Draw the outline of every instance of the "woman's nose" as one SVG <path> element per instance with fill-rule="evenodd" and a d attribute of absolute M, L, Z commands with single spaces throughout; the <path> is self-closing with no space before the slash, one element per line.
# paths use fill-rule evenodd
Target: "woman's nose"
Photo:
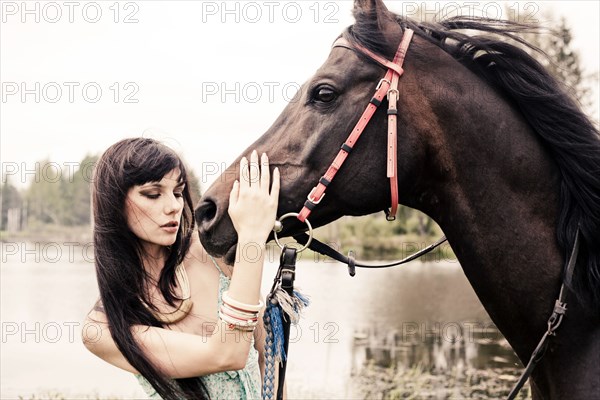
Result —
<path fill-rule="evenodd" d="M 169 200 L 167 202 L 165 206 L 165 213 L 169 214 L 173 213 L 178 212 L 183 208 L 183 205 L 179 198 L 173 195 L 174 196 L 169 196 Z"/>

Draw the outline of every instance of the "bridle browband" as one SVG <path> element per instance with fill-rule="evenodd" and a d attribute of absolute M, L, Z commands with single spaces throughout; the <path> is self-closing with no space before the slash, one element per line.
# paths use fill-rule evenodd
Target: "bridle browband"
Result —
<path fill-rule="evenodd" d="M 343 164 L 350 153 L 385 96 L 387 96 L 388 104 L 388 135 L 387 158 L 387 176 L 390 180 L 391 196 L 391 207 L 386 212 L 386 217 L 390 222 L 395 219 L 398 207 L 397 155 L 397 103 L 399 95 L 398 87 L 399 79 L 404 71 L 402 67 L 405 56 L 413 36 L 413 31 L 406 28 L 392 62 L 355 43 L 351 43 L 343 37 L 338 38 L 331 48 L 341 47 L 360 52 L 388 69 L 386 75 L 379 81 L 374 95 L 365 110 L 324 175 L 320 178 L 318 183 L 310 192 L 302 209 L 297 217 L 303 223 L 311 212 L 323 199 L 327 187 Z"/>

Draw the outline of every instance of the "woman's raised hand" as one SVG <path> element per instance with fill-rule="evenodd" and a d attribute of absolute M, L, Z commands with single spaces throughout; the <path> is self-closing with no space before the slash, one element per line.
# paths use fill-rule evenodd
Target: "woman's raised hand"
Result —
<path fill-rule="evenodd" d="M 238 240 L 255 241 L 259 243 L 265 242 L 275 223 L 280 184 L 280 176 L 277 168 L 273 171 L 272 188 L 268 157 L 263 153 L 259 164 L 258 155 L 255 149 L 250 156 L 250 162 L 244 156 L 240 162 L 240 179 L 235 181 L 230 195 L 228 211 L 234 226 L 238 234 Z"/>

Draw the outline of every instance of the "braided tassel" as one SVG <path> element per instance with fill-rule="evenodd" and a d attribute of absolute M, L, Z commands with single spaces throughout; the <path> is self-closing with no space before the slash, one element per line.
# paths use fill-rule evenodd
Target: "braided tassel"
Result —
<path fill-rule="evenodd" d="M 272 400 L 274 397 L 274 391 L 275 375 L 274 371 L 275 367 L 275 356 L 274 335 L 271 326 L 271 319 L 272 313 L 270 309 L 273 307 L 270 301 L 269 301 L 263 318 L 266 332 L 265 353 L 265 373 L 263 383 L 263 400 Z"/>
<path fill-rule="evenodd" d="M 274 399 L 275 365 L 286 359 L 284 343 L 283 320 L 285 315 L 289 316 L 291 323 L 298 323 L 302 310 L 309 304 L 308 297 L 295 290 L 293 297 L 279 287 L 269 295 L 267 307 L 263 318 L 266 332 L 265 355 L 266 360 L 265 373 L 263 384 L 263 400 L 269 400 Z"/>
<path fill-rule="evenodd" d="M 283 318 L 281 310 L 278 306 L 277 299 L 272 299 L 269 303 L 266 312 L 269 316 L 270 321 L 271 325 L 271 330 L 273 337 L 273 352 L 274 358 L 276 362 L 281 362 L 281 360 L 285 359 L 284 342 L 283 322 L 282 319 Z"/>

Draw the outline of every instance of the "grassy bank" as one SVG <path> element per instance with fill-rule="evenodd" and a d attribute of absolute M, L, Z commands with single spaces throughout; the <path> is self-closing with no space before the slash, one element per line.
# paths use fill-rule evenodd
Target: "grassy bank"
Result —
<path fill-rule="evenodd" d="M 73 242 L 83 244 L 92 242 L 92 231 L 90 225 L 78 226 L 64 226 L 44 224 L 35 224 L 23 230 L 14 232 L 0 231 L 0 242 L 24 242 L 47 243 L 60 243 Z"/>
<path fill-rule="evenodd" d="M 360 398 L 377 400 L 418 399 L 491 399 L 506 398 L 518 378 L 520 371 L 514 368 L 497 368 L 460 370 L 455 368 L 442 373 L 433 374 L 422 367 L 417 367 L 397 370 L 368 365 L 355 375 L 352 381 Z M 516 399 L 531 399 L 531 389 L 526 385 L 518 395 Z"/>

